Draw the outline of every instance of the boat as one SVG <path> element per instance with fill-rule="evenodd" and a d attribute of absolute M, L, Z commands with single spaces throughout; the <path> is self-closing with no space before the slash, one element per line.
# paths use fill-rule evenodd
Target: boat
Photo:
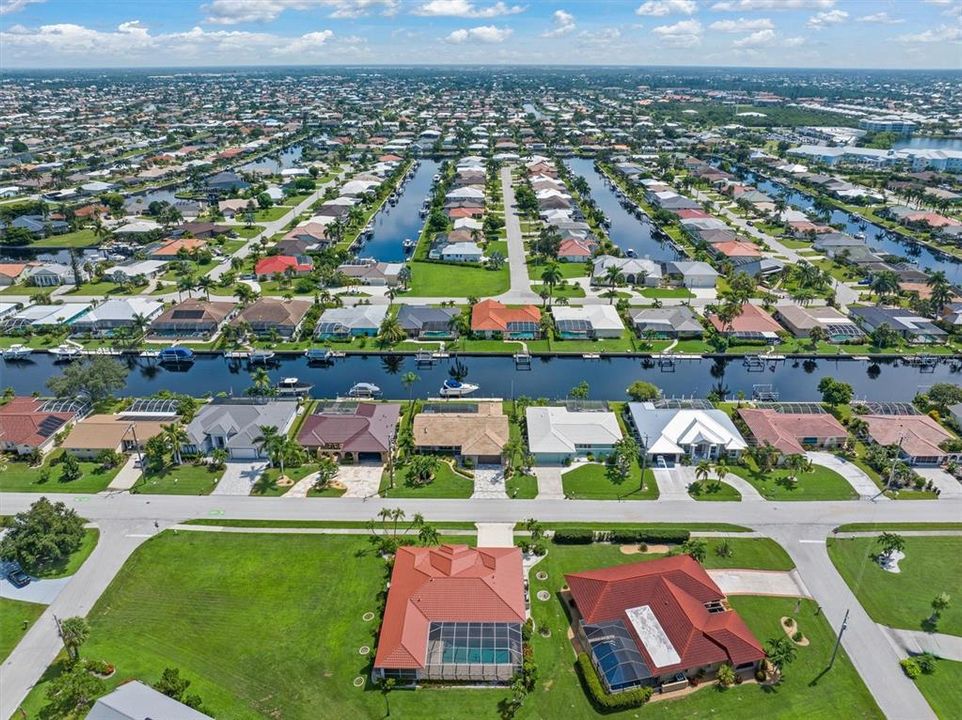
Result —
<path fill-rule="evenodd" d="M 23 360 L 29 357 L 31 353 L 31 349 L 25 345 L 19 344 L 14 344 L 7 348 L 3 349 L 0 355 L 5 360 L 10 361 Z"/>
<path fill-rule="evenodd" d="M 402 247 L 407 251 L 413 250 L 416 244 L 414 240 L 407 238 L 402 243 Z"/>
<path fill-rule="evenodd" d="M 591 352 L 589 353 L 584 353 L 582 356 L 583 359 L 588 360 L 596 360 L 601 359 L 601 354 L 596 352 Z"/>
<path fill-rule="evenodd" d="M 82 349 L 78 346 L 66 344 L 63 344 L 47 351 L 55 357 L 55 362 L 74 360 L 81 357 Z"/>
<path fill-rule="evenodd" d="M 159 352 L 158 356 L 160 363 L 181 364 L 192 363 L 194 360 L 194 353 L 190 348 L 182 346 L 174 346 L 164 349 Z"/>
<path fill-rule="evenodd" d="M 312 384 L 300 382 L 297 377 L 288 377 L 283 379 L 275 386 L 278 396 L 296 397 L 308 395 L 313 386 Z"/>
<path fill-rule="evenodd" d="M 480 386 L 468 383 L 463 383 L 453 379 L 449 379 L 445 381 L 440 390 L 441 397 L 463 397 L 472 393 L 478 390 Z"/>
<path fill-rule="evenodd" d="M 266 363 L 275 357 L 275 352 L 271 350 L 254 350 L 249 353 L 249 361 L 252 363 Z"/>
<path fill-rule="evenodd" d="M 380 397 L 382 393 L 381 389 L 372 383 L 360 382 L 352 386 L 348 392 L 348 397 L 359 398 L 369 398 Z"/>
<path fill-rule="evenodd" d="M 630 248 L 629 248 L 625 250 L 625 255 L 630 258 L 635 258 L 637 257 L 637 253 L 634 249 Z"/>

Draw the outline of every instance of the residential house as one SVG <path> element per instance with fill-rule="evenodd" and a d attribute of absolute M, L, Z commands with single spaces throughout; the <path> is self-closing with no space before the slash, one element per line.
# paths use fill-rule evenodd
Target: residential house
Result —
<path fill-rule="evenodd" d="M 480 263 L 484 261 L 483 250 L 474 242 L 456 242 L 445 245 L 439 249 L 439 257 L 442 261 L 464 263 Z"/>
<path fill-rule="evenodd" d="M 40 238 L 67 233 L 70 229 L 70 224 L 62 220 L 58 220 L 44 217 L 40 215 L 20 215 L 7 223 L 0 225 L 0 229 L 4 230 L 15 228 L 25 229 L 35 237 Z"/>
<path fill-rule="evenodd" d="M 409 337 L 421 339 L 445 339 L 457 337 L 457 329 L 454 321 L 462 312 L 457 308 L 449 308 L 409 305 L 405 304 L 400 306 L 397 317 L 398 323 Z"/>
<path fill-rule="evenodd" d="M 488 339 L 499 337 L 506 339 L 538 339 L 541 335 L 541 311 L 537 306 L 531 305 L 516 307 L 509 307 L 493 299 L 486 299 L 474 305 L 472 309 L 471 326 L 472 332 Z"/>
<path fill-rule="evenodd" d="M 336 455 L 341 460 L 348 456 L 354 463 L 374 461 L 384 463 L 389 461 L 401 408 L 400 404 L 392 403 L 353 402 L 347 403 L 321 404 L 316 412 L 306 418 L 298 434 L 298 443 L 308 450 Z"/>
<path fill-rule="evenodd" d="M 336 270 L 364 285 L 394 287 L 399 285 L 401 271 L 405 267 L 404 263 L 397 263 L 379 262 L 372 259 L 362 260 L 341 264 Z"/>
<path fill-rule="evenodd" d="M 558 336 L 563 340 L 578 339 L 620 338 L 624 332 L 625 326 L 616 308 L 610 305 L 565 306 L 555 305 L 551 310 Z"/>
<path fill-rule="evenodd" d="M 847 431 L 833 415 L 823 412 L 782 413 L 772 408 L 740 408 L 737 413 L 747 426 L 757 445 L 770 444 L 784 455 L 803 454 L 809 448 L 830 449 L 845 446 L 848 435 Z"/>
<path fill-rule="evenodd" d="M 396 553 L 373 665 L 373 675 L 377 680 L 391 678 L 401 685 L 413 685 L 421 681 L 507 684 L 519 673 L 522 665 L 522 628 L 527 616 L 521 551 L 516 547 L 474 548 L 463 545 L 442 545 L 438 547 L 401 546 Z"/>
<path fill-rule="evenodd" d="M 176 228 L 173 234 L 177 235 L 181 234 L 190 236 L 197 239 L 208 240 L 212 239 L 220 235 L 229 235 L 237 230 L 236 228 L 230 225 L 219 224 L 202 221 L 196 222 L 187 222 Z"/>
<path fill-rule="evenodd" d="M 233 317 L 237 306 L 232 301 L 206 301 L 191 298 L 174 305 L 158 316 L 150 326 L 150 335 L 158 337 L 179 338 L 210 339 L 220 331 L 221 327 Z"/>
<path fill-rule="evenodd" d="M 257 261 L 254 267 L 254 273 L 259 280 L 268 280 L 277 275 L 302 276 L 309 274 L 313 269 L 313 263 L 309 258 L 280 255 L 269 255 Z"/>
<path fill-rule="evenodd" d="M 940 343 L 946 340 L 948 333 L 936 325 L 934 320 L 924 317 L 909 309 L 894 307 L 854 306 L 849 308 L 849 313 L 861 326 L 868 334 L 883 325 L 887 326 L 901 337 L 911 343 Z"/>
<path fill-rule="evenodd" d="M 583 239 L 569 237 L 563 240 L 560 244 L 557 254 L 558 260 L 562 262 L 584 262 L 590 260 L 597 245 L 595 242 Z"/>
<path fill-rule="evenodd" d="M 239 191 L 248 189 L 251 186 L 239 176 L 236 172 L 230 171 L 223 171 L 207 179 L 206 184 L 208 189 L 217 192 L 229 192 L 235 189 Z"/>
<path fill-rule="evenodd" d="M 839 343 L 864 337 L 864 333 L 852 319 L 846 316 L 836 309 L 829 306 L 804 306 L 788 304 L 776 306 L 774 316 L 779 321 L 796 337 L 808 337 L 813 329 L 817 327 L 823 331 L 828 342 Z"/>
<path fill-rule="evenodd" d="M 177 258 L 183 254 L 189 255 L 206 247 L 208 243 L 202 239 L 191 237 L 183 237 L 162 242 L 152 247 L 148 248 L 147 253 L 148 257 L 153 260 L 172 260 Z"/>
<path fill-rule="evenodd" d="M 28 267 L 28 263 L 0 263 L 0 287 L 7 287 L 16 283 L 24 272 Z"/>
<path fill-rule="evenodd" d="M 712 266 L 705 262 L 697 261 L 667 261 L 665 265 L 665 275 L 671 280 L 686 288 L 695 289 L 715 288 L 719 274 Z"/>
<path fill-rule="evenodd" d="M 156 419 L 134 418 L 121 415 L 98 414 L 89 416 L 74 425 L 70 433 L 60 446 L 67 452 L 82 460 L 94 460 L 104 449 L 121 453 L 142 450 L 148 440 L 163 433 L 164 421 Z"/>
<path fill-rule="evenodd" d="M 103 277 L 117 283 L 129 282 L 139 277 L 150 279 L 160 276 L 164 271 L 169 262 L 161 260 L 133 260 L 107 268 L 103 273 Z"/>
<path fill-rule="evenodd" d="M 31 263 L 25 271 L 25 276 L 27 284 L 39 287 L 57 287 L 63 285 L 76 285 L 76 280 L 73 267 L 60 263 L 48 262 L 41 264 Z M 86 273 L 79 269 L 81 274 L 81 282 L 87 279 Z"/>
<path fill-rule="evenodd" d="M 704 334 L 704 329 L 696 314 L 687 306 L 668 306 L 659 308 L 643 308 L 632 311 L 631 316 L 634 329 L 639 336 L 643 337 L 651 333 L 657 338 L 698 338 Z"/>
<path fill-rule="evenodd" d="M 538 465 L 555 464 L 566 464 L 589 455 L 598 460 L 602 460 L 613 452 L 616 445 L 623 437 L 616 415 L 612 412 L 570 411 L 566 407 L 548 406 L 533 406 L 526 409 L 526 423 L 529 450 Z"/>
<path fill-rule="evenodd" d="M 661 408 L 650 402 L 632 402 L 627 405 L 626 420 L 641 443 L 642 447 L 652 461 L 657 463 L 672 464 L 686 457 L 695 463 L 701 460 L 737 459 L 747 447 L 747 443 L 729 417 L 724 411 L 716 409 L 674 408 Z"/>
<path fill-rule="evenodd" d="M 155 718 L 166 720 L 214 720 L 210 716 L 203 714 L 139 681 L 130 681 L 121 685 L 108 694 L 97 699 L 84 720 L 148 720 Z"/>
<path fill-rule="evenodd" d="M 93 307 L 92 303 L 67 302 L 62 304 L 48 305 L 34 305 L 25 307 L 6 317 L 3 322 L 4 331 L 23 330 L 27 328 L 40 328 L 61 325 L 69 325 L 85 314 Z"/>
<path fill-rule="evenodd" d="M 418 452 L 437 453 L 452 455 L 460 459 L 468 459 L 474 464 L 501 464 L 505 445 L 509 442 L 509 418 L 504 415 L 501 402 L 482 401 L 482 402 L 446 405 L 436 413 L 430 404 L 414 417 L 412 431 L 415 447 Z"/>
<path fill-rule="evenodd" d="M 740 314 L 733 319 L 729 325 L 724 324 L 716 314 L 709 315 L 708 320 L 719 332 L 733 338 L 742 339 L 765 339 L 771 342 L 778 342 L 778 333 L 784 330 L 764 309 L 746 302 L 741 308 Z"/>
<path fill-rule="evenodd" d="M 858 416 L 867 423 L 867 436 L 878 445 L 898 447 L 898 457 L 910 465 L 934 467 L 950 460 L 962 461 L 962 453 L 945 450 L 942 445 L 950 441 L 958 441 L 957 437 L 949 432 L 931 417 L 927 415 L 891 415 L 870 414 Z"/>
<path fill-rule="evenodd" d="M 650 287 L 659 287 L 663 274 L 661 265 L 647 258 L 625 258 L 608 255 L 601 255 L 594 259 L 591 282 L 595 285 L 608 285 L 607 274 L 609 267 L 616 267 L 620 271 L 623 281 L 631 285 L 640 285 Z"/>
<path fill-rule="evenodd" d="M 335 339 L 348 339 L 352 337 L 377 335 L 388 312 L 388 305 L 357 305 L 352 307 L 330 308 L 323 312 L 316 326 L 315 337 L 322 340 Z"/>
<path fill-rule="evenodd" d="M 249 212 L 256 212 L 257 208 L 257 203 L 253 199 L 243 198 L 235 198 L 231 199 L 218 201 L 218 209 L 225 218 L 231 219 L 239 216 L 243 216 Z"/>
<path fill-rule="evenodd" d="M 259 440 L 262 436 L 261 427 L 275 426 L 280 434 L 286 434 L 294 422 L 298 403 L 289 401 L 252 401 L 228 399 L 216 399 L 202 407 L 186 428 L 188 440 L 184 447 L 184 453 L 205 455 L 216 449 L 226 450 L 230 459 L 258 459 L 266 456 Z"/>
<path fill-rule="evenodd" d="M 94 307 L 71 324 L 71 335 L 86 334 L 102 336 L 111 336 L 122 327 L 132 330 L 147 325 L 163 312 L 164 302 L 143 297 L 109 299 Z"/>
<path fill-rule="evenodd" d="M 49 410 L 47 402 L 34 397 L 15 397 L 0 406 L 0 452 L 9 453 L 23 456 L 36 452 L 45 453 L 54 447 L 57 434 L 66 429 L 77 416 L 74 410 L 60 410 L 54 405 Z"/>
<path fill-rule="evenodd" d="M 743 620 L 730 606 L 725 595 L 701 565 L 689 555 L 681 554 L 649 561 L 619 565 L 565 575 L 578 644 L 588 651 L 598 676 L 608 693 L 617 693 L 644 686 L 660 688 L 662 692 L 689 688 L 689 678 L 712 679 L 722 665 L 730 665 L 742 678 L 750 678 L 766 656 L 762 646 Z"/>
<path fill-rule="evenodd" d="M 249 328 L 251 333 L 259 337 L 269 337 L 275 332 L 283 338 L 289 339 L 298 335 L 308 312 L 312 306 L 312 302 L 299 300 L 283 300 L 278 298 L 262 297 L 251 304 L 241 308 L 231 324 Z"/>

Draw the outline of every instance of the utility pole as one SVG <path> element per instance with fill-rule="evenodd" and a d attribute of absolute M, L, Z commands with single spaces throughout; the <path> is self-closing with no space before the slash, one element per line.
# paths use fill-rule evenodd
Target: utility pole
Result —
<path fill-rule="evenodd" d="M 887 480 L 883 488 L 870 499 L 874 501 L 880 496 L 890 489 L 893 481 L 894 480 L 895 468 L 899 458 L 901 447 L 905 437 L 903 433 L 899 438 L 897 446 L 898 450 L 892 460 Z"/>
<path fill-rule="evenodd" d="M 831 669 L 835 661 L 843 634 L 847 628 L 847 622 L 850 610 L 847 609 L 837 636 L 830 661 L 827 669 Z"/>

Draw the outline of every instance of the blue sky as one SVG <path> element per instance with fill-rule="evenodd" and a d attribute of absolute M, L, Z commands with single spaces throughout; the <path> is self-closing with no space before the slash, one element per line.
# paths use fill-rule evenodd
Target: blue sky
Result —
<path fill-rule="evenodd" d="M 478 63 L 700 65 L 801 67 L 962 68 L 962 0 L 619 0 L 550 2 L 540 0 L 181 0 L 0 0 L 0 67 L 109 67 L 288 64 L 397 64 Z"/>

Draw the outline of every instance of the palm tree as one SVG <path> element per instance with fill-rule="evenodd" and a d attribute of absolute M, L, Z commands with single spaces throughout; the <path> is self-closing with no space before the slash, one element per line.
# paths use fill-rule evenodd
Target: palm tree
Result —
<path fill-rule="evenodd" d="M 563 275 L 558 264 L 554 262 L 550 262 L 541 273 L 541 279 L 544 283 L 548 291 L 548 304 L 550 308 L 550 300 L 553 287 L 563 279 Z"/>
<path fill-rule="evenodd" d="M 401 378 L 402 384 L 408 389 L 409 395 L 409 405 L 413 397 L 413 386 L 421 379 L 414 371 L 407 371 Z"/>
<path fill-rule="evenodd" d="M 944 307 L 950 303 L 953 296 L 951 285 L 948 281 L 944 271 L 939 270 L 931 273 L 927 279 L 926 283 L 930 290 L 930 302 L 934 310 L 936 315 L 941 315 Z"/>
<path fill-rule="evenodd" d="M 79 659 L 79 650 L 81 645 L 84 644 L 89 637 L 90 629 L 86 619 L 82 617 L 69 617 L 60 622 L 59 627 L 61 637 L 65 648 L 68 654 L 75 663 Z"/>
<path fill-rule="evenodd" d="M 205 293 L 207 301 L 210 301 L 210 290 L 215 284 L 212 278 L 206 275 L 204 275 L 198 279 L 197 284 L 198 288 L 203 290 Z"/>
<path fill-rule="evenodd" d="M 259 427 L 260 435 L 254 440 L 255 446 L 259 452 L 267 455 L 272 466 L 279 461 L 280 470 L 282 475 L 284 473 L 283 458 L 283 450 L 287 438 L 279 432 L 277 426 L 265 425 Z"/>
<path fill-rule="evenodd" d="M 383 320 L 379 330 L 379 341 L 386 346 L 397 344 L 406 338 L 406 334 L 404 330 L 401 326 L 396 316 L 388 315 Z"/>
<path fill-rule="evenodd" d="M 271 380 L 267 372 L 264 368 L 257 368 L 251 373 L 252 387 L 253 394 L 261 396 L 265 396 L 269 394 L 272 386 Z"/>
<path fill-rule="evenodd" d="M 899 286 L 899 277 L 895 271 L 884 270 L 875 274 L 872 279 L 869 288 L 879 296 L 879 304 L 888 295 L 897 293 Z"/>
<path fill-rule="evenodd" d="M 727 464 L 724 459 L 719 459 L 716 463 L 714 468 L 716 476 L 719 481 L 723 481 L 727 476 L 730 472 L 729 468 Z"/>
<path fill-rule="evenodd" d="M 610 304 L 613 303 L 616 294 L 615 287 L 625 279 L 620 268 L 612 265 L 607 267 L 605 271 L 605 279 L 610 289 Z"/>
<path fill-rule="evenodd" d="M 182 455 L 182 448 L 190 439 L 186 430 L 181 423 L 176 422 L 166 425 L 162 424 L 161 427 L 165 440 L 169 447 L 176 465 L 181 465 L 183 460 Z"/>
<path fill-rule="evenodd" d="M 710 477 L 712 469 L 711 463 L 707 460 L 702 460 L 697 464 L 695 471 L 695 476 L 697 480 L 702 481 L 706 480 Z"/>
<path fill-rule="evenodd" d="M 766 643 L 766 653 L 769 662 L 775 669 L 778 674 L 781 675 L 783 668 L 794 661 L 797 651 L 795 644 L 787 637 L 781 637 L 779 638 L 769 639 Z"/>
<path fill-rule="evenodd" d="M 242 305 L 247 305 L 254 301 L 259 294 L 249 286 L 240 282 L 234 288 L 234 293 Z"/>

